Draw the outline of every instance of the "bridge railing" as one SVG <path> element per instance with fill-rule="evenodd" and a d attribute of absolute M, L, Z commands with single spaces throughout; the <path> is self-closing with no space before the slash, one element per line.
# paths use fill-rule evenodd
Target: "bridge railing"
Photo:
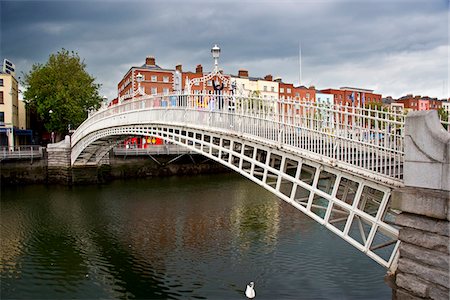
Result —
<path fill-rule="evenodd" d="M 329 159 L 332 163 L 348 165 L 396 180 L 401 182 L 404 153 L 404 130 L 405 114 L 373 107 L 361 107 L 346 105 L 314 103 L 316 102 L 238 96 L 231 93 L 195 93 L 193 94 L 156 95 L 137 98 L 99 111 L 85 121 L 72 136 L 72 146 L 83 136 L 90 125 L 107 117 L 143 110 L 161 111 L 160 115 L 154 115 L 155 121 L 167 121 L 214 127 L 271 141 L 298 151 L 308 151 Z M 171 114 L 168 120 L 167 110 L 178 111 L 178 114 Z"/>
<path fill-rule="evenodd" d="M 43 157 L 44 155 L 44 148 L 40 146 L 36 145 L 23 145 L 19 146 L 15 146 L 13 147 L 5 146 L 1 146 L 0 149 L 0 160 L 17 159 L 39 159 Z"/>

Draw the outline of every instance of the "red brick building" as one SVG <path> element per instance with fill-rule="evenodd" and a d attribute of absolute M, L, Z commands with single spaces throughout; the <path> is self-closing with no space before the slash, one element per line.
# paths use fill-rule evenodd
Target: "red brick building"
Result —
<path fill-rule="evenodd" d="M 299 86 L 294 88 L 294 99 L 298 99 L 303 101 L 314 102 L 316 101 L 316 90 L 314 86 L 307 87 L 303 86 Z"/>
<path fill-rule="evenodd" d="M 373 93 L 373 90 L 358 88 L 346 87 L 342 87 L 339 89 L 324 89 L 319 91 L 322 93 L 329 94 L 333 94 L 334 98 L 335 104 L 361 106 L 363 106 L 368 103 L 382 103 L 382 98 L 381 94 L 377 94 Z"/>
<path fill-rule="evenodd" d="M 131 67 L 125 75 L 118 85 L 118 94 L 119 102 L 128 100 L 133 98 L 138 92 L 139 85 L 138 80 L 138 74 L 142 75 L 142 79 L 140 84 L 142 92 L 149 95 L 154 94 L 168 94 L 174 90 L 174 79 L 176 71 L 172 69 L 164 69 L 157 65 L 154 57 L 150 56 L 145 59 L 145 64 L 139 67 Z"/>
<path fill-rule="evenodd" d="M 441 101 L 436 98 L 431 98 L 427 96 L 421 97 L 420 95 L 414 96 L 412 94 L 408 94 L 408 95 L 402 97 L 395 101 L 395 103 L 399 103 L 404 105 L 404 109 L 415 110 L 413 111 L 430 110 L 437 110 L 441 108 L 442 108 L 442 101 Z"/>

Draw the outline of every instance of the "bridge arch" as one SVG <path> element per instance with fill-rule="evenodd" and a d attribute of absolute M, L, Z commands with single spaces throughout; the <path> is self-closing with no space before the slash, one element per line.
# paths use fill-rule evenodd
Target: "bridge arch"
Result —
<path fill-rule="evenodd" d="M 107 116 L 98 120 L 85 129 L 84 134 L 73 139 L 72 154 L 72 164 L 96 164 L 120 141 L 131 135 L 155 136 L 167 141 L 184 147 L 220 163 L 258 184 L 318 222 L 385 267 L 392 269 L 396 267 L 398 240 L 398 230 L 390 224 L 393 214 L 387 208 L 389 204 L 391 189 L 389 185 L 364 178 L 305 152 L 301 153 L 285 147 L 280 147 L 276 136 L 278 131 L 268 132 L 275 137 L 272 141 L 259 139 L 236 130 L 228 130 L 210 125 L 215 118 L 239 128 L 239 118 L 230 121 L 230 115 L 226 112 L 215 113 L 204 111 L 189 112 L 185 110 L 158 109 L 136 111 L 130 114 Z M 195 122 L 172 122 L 176 120 L 204 120 L 206 125 L 194 125 Z M 189 117 L 189 113 L 197 115 Z"/>

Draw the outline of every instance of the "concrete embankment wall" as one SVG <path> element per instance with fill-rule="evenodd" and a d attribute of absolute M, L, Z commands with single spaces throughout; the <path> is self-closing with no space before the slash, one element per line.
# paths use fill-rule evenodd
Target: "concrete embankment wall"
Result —
<path fill-rule="evenodd" d="M 69 168 L 64 164 L 55 164 L 55 160 L 49 166 L 47 158 L 28 160 L 5 160 L 0 162 L 1 185 L 34 184 L 34 183 L 41 184 L 45 183 L 54 184 L 87 184 L 104 183 L 114 179 L 121 179 L 142 177 L 204 174 L 211 173 L 228 172 L 229 170 L 221 165 L 200 155 L 184 155 L 180 157 L 177 155 L 159 155 L 152 158 L 147 156 L 129 157 L 119 157 L 111 156 L 109 160 L 109 165 L 93 166 L 85 166 Z M 66 160 L 62 152 L 59 156 L 59 161 Z M 59 155 L 53 154 L 53 158 Z"/>
<path fill-rule="evenodd" d="M 41 159 L 37 159 L 31 160 L 32 159 L 22 160 L 6 160 L 0 161 L 0 181 L 1 185 L 29 184 L 37 183 L 41 184 L 47 182 L 47 161 L 46 157 Z"/>

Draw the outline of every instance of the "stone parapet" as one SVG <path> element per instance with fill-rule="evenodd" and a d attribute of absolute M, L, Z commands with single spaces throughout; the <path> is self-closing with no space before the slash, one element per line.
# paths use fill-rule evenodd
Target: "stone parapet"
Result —
<path fill-rule="evenodd" d="M 410 112 L 406 118 L 405 129 L 405 152 L 404 175 L 404 184 L 408 186 L 450 191 L 450 135 L 443 127 L 440 123 L 437 113 L 434 109 L 430 111 L 424 111 Z"/>
<path fill-rule="evenodd" d="M 70 137 L 66 136 L 65 140 L 54 144 L 48 144 L 47 148 L 48 158 L 48 183 L 57 183 L 70 184 L 72 180 L 71 171 L 71 152 Z"/>
<path fill-rule="evenodd" d="M 406 118 L 405 129 L 405 137 L 404 188 L 393 191 L 391 207 L 402 212 L 394 221 L 399 227 L 399 237 L 400 241 L 398 267 L 395 275 L 396 281 L 394 295 L 397 300 L 410 299 L 439 299 L 446 300 L 450 299 L 449 289 L 450 285 L 449 273 L 450 241 L 449 234 L 450 222 L 450 134 L 446 132 L 440 123 L 436 111 L 410 112 Z"/>

